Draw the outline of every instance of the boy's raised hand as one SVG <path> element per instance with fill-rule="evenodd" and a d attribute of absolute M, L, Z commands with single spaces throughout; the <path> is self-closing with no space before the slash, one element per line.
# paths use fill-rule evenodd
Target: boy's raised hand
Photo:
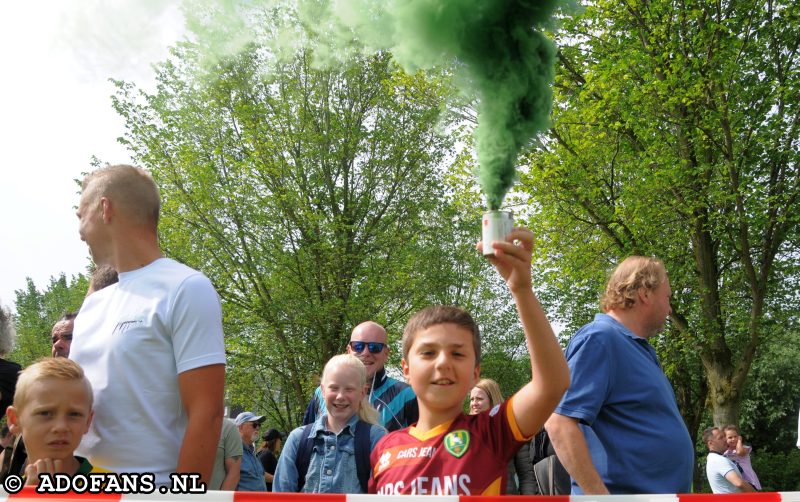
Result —
<path fill-rule="evenodd" d="M 532 289 L 531 268 L 533 241 L 534 236 L 531 231 L 523 227 L 515 227 L 507 237 L 505 242 L 499 241 L 493 241 L 494 256 L 487 256 L 488 259 L 502 276 L 512 293 Z M 483 252 L 483 245 L 481 241 L 477 245 L 478 251 Z"/>

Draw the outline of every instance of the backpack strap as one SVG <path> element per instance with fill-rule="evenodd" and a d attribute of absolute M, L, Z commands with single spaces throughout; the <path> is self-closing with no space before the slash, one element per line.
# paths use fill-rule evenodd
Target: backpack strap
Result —
<path fill-rule="evenodd" d="M 371 443 L 370 439 L 372 424 L 361 420 L 357 422 L 354 441 L 355 445 L 355 456 L 358 479 L 362 489 L 362 493 L 367 493 L 371 467 L 370 465 Z"/>
<path fill-rule="evenodd" d="M 13 443 L 3 448 L 3 458 L 2 465 L 0 468 L 0 483 L 4 482 L 7 476 L 9 475 L 13 452 Z"/>
<path fill-rule="evenodd" d="M 297 493 L 301 492 L 305 484 L 307 474 L 310 463 L 310 458 L 313 451 L 313 438 L 310 437 L 314 423 L 304 425 L 295 460 L 295 464 L 298 475 L 297 488 Z"/>
<path fill-rule="evenodd" d="M 359 420 L 357 424 L 354 436 L 354 445 L 357 474 L 363 493 L 367 493 L 370 474 L 371 434 L 372 424 Z M 307 424 L 303 429 L 295 460 L 295 464 L 298 475 L 298 483 L 297 492 L 301 492 L 305 484 L 307 474 L 310 463 L 311 454 L 313 453 L 313 444 L 314 438 L 311 437 L 312 428 L 314 424 Z"/>
<path fill-rule="evenodd" d="M 15 441 L 9 469 L 9 474 L 24 475 L 27 458 L 27 451 L 21 435 L 19 435 Z"/>

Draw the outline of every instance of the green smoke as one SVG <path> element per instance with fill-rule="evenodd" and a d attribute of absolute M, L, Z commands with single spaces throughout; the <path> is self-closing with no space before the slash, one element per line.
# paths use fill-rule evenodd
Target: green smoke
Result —
<path fill-rule="evenodd" d="M 478 122 L 475 135 L 479 167 L 478 178 L 490 209 L 498 209 L 516 177 L 516 161 L 520 149 L 529 144 L 536 134 L 547 128 L 552 98 L 550 86 L 554 76 L 555 45 L 538 30 L 550 27 L 555 10 L 570 0 L 184 0 L 193 6 L 185 9 L 190 20 L 202 11 L 211 32 L 218 31 L 216 39 L 230 39 L 232 31 L 237 33 L 236 38 L 261 38 L 237 25 L 233 30 L 220 30 L 220 26 L 235 26 L 226 20 L 231 14 L 241 16 L 249 25 L 264 25 L 271 34 L 267 43 L 276 53 L 287 52 L 287 48 L 312 47 L 318 63 L 323 66 L 338 63 L 352 54 L 382 50 L 390 50 L 398 63 L 409 73 L 436 67 L 446 67 L 455 72 L 455 81 L 466 98 L 477 100 Z M 280 12 L 284 14 L 269 18 L 262 15 L 267 12 Z M 290 18 L 298 19 L 300 27 L 286 21 Z M 198 24 L 191 28 L 198 34 Z"/>
<path fill-rule="evenodd" d="M 551 26 L 553 14 L 563 0 L 522 1 L 518 0 L 338 0 L 329 5 L 321 0 L 306 0 L 301 11 L 316 13 L 308 25 L 322 27 L 318 32 L 320 42 L 338 39 L 339 47 L 349 48 L 356 41 L 374 49 L 389 49 L 399 63 L 409 72 L 441 65 L 455 68 L 459 89 L 468 97 L 478 99 L 478 126 L 475 132 L 479 167 L 478 178 L 490 209 L 498 209 L 516 177 L 516 161 L 519 151 L 548 126 L 552 97 L 550 86 L 554 76 L 555 45 L 538 30 Z M 330 22 L 331 17 L 341 25 Z"/>

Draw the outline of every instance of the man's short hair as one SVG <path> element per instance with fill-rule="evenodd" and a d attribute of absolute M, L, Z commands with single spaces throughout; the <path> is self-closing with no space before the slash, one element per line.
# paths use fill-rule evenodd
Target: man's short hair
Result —
<path fill-rule="evenodd" d="M 87 175 L 82 182 L 82 190 L 84 195 L 91 202 L 98 200 L 102 197 L 106 197 L 122 211 L 132 222 L 142 225 L 157 227 L 161 204 L 158 189 L 151 175 L 144 169 L 129 165 L 120 164 L 100 168 Z"/>
<path fill-rule="evenodd" d="M 77 317 L 78 313 L 79 312 L 69 312 L 64 314 L 58 319 L 56 323 L 62 322 L 65 321 L 69 321 L 73 320 Z"/>
<path fill-rule="evenodd" d="M 707 445 L 708 441 L 712 439 L 714 435 L 714 431 L 720 429 L 717 427 L 708 427 L 703 431 L 702 438 L 703 443 Z"/>
<path fill-rule="evenodd" d="M 90 409 L 93 405 L 93 395 L 92 388 L 81 367 L 77 362 L 63 357 L 42 359 L 21 371 L 16 386 L 13 403 L 19 414 L 30 398 L 31 388 L 35 382 L 50 379 L 65 381 L 83 381 L 89 399 Z"/>
<path fill-rule="evenodd" d="M 412 316 L 407 323 L 402 336 L 402 342 L 403 358 L 407 360 L 410 349 L 417 333 L 432 326 L 442 324 L 454 324 L 464 328 L 471 332 L 476 359 L 475 362 L 476 367 L 480 362 L 481 352 L 481 345 L 479 329 L 472 316 L 463 309 L 453 306 L 432 306 L 421 310 Z"/>
<path fill-rule="evenodd" d="M 608 281 L 605 292 L 601 300 L 601 308 L 605 312 L 615 309 L 623 310 L 633 307 L 637 301 L 637 293 L 639 289 L 644 288 L 651 290 L 656 288 L 667 279 L 666 269 L 661 261 L 655 258 L 639 256 L 630 256 L 621 262 L 611 275 Z"/>

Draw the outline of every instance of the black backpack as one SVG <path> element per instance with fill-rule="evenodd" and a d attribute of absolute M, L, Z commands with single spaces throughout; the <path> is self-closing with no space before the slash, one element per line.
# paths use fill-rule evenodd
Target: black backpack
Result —
<path fill-rule="evenodd" d="M 533 464 L 533 468 L 540 495 L 569 495 L 571 491 L 571 479 L 568 473 L 556 455 L 553 447 L 546 430 L 542 429 L 534 438 L 531 450 L 531 460 Z"/>
<path fill-rule="evenodd" d="M 368 482 L 370 475 L 370 460 L 371 448 L 370 435 L 372 424 L 359 420 L 356 426 L 354 441 L 355 458 L 358 478 L 363 493 L 367 493 L 368 489 Z M 295 460 L 295 464 L 298 474 L 298 483 L 297 492 L 301 492 L 304 486 L 310 462 L 311 455 L 313 451 L 313 444 L 314 438 L 310 437 L 314 423 L 311 423 L 303 427 L 303 429 Z"/>

